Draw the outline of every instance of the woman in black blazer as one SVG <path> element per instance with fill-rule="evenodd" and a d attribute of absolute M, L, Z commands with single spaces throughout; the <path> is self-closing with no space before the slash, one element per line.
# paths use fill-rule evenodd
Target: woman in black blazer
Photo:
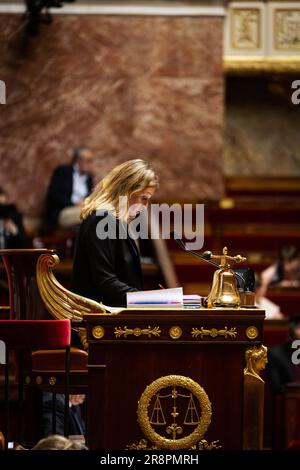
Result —
<path fill-rule="evenodd" d="M 81 215 L 83 221 L 80 228 L 75 249 L 72 279 L 72 291 L 80 295 L 111 306 L 126 306 L 126 293 L 143 289 L 142 273 L 138 248 L 134 240 L 130 235 L 128 227 L 138 214 L 147 207 L 150 200 L 158 186 L 158 179 L 150 164 L 142 160 L 137 159 L 120 164 L 98 183 L 91 195 L 85 199 Z"/>

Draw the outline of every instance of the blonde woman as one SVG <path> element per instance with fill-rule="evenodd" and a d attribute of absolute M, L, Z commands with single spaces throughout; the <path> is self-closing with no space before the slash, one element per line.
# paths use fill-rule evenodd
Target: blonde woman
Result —
<path fill-rule="evenodd" d="M 150 164 L 140 159 L 136 159 L 120 164 L 98 183 L 91 195 L 85 199 L 81 213 L 82 223 L 78 235 L 74 258 L 72 282 L 72 290 L 81 295 L 112 306 L 126 306 L 126 293 L 143 289 L 143 281 L 139 253 L 135 242 L 128 232 L 128 225 L 149 203 L 158 186 L 158 179 Z"/>

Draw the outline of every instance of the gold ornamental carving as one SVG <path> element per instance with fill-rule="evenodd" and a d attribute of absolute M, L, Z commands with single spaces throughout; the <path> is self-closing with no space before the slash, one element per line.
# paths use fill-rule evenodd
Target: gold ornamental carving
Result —
<path fill-rule="evenodd" d="M 198 444 L 197 446 L 194 446 L 190 449 L 193 450 L 217 450 L 222 448 L 223 447 L 219 444 L 219 440 L 212 441 L 210 444 L 206 439 L 202 439 Z"/>
<path fill-rule="evenodd" d="M 171 338 L 175 340 L 180 338 L 182 335 L 182 331 L 181 327 L 177 326 L 172 326 L 169 330 L 169 334 Z"/>
<path fill-rule="evenodd" d="M 41 376 L 37 376 L 36 379 L 36 383 L 39 385 L 41 385 L 43 381 L 42 377 Z"/>
<path fill-rule="evenodd" d="M 126 326 L 124 327 L 116 327 L 114 333 L 117 339 L 118 338 L 122 337 L 127 338 L 127 336 L 129 336 L 134 335 L 132 336 L 138 337 L 143 335 L 148 337 L 149 338 L 152 336 L 156 337 L 160 337 L 161 332 L 160 328 L 158 327 L 159 326 L 151 328 L 149 325 L 148 328 L 141 328 L 137 327 L 132 329 Z"/>
<path fill-rule="evenodd" d="M 169 375 L 156 380 L 146 387 L 139 400 L 137 414 L 140 427 L 143 433 L 148 440 L 159 449 L 168 449 L 173 450 L 188 449 L 197 444 L 204 436 L 210 424 L 212 412 L 210 401 L 204 389 L 196 382 L 190 378 L 178 375 Z M 168 391 L 163 392 L 164 389 L 172 389 Z M 185 393 L 180 391 L 185 388 Z M 161 433 L 156 430 L 158 427 Z M 191 429 L 193 427 L 192 431 L 188 433 Z"/>
<path fill-rule="evenodd" d="M 256 347 L 251 347 L 245 351 L 246 366 L 244 369 L 244 396 L 243 419 L 243 450 L 258 450 L 263 448 L 263 434 L 264 412 L 264 381 L 260 376 L 261 370 L 263 370 L 267 363 L 267 348 L 263 345 Z"/>
<path fill-rule="evenodd" d="M 202 339 L 208 336 L 214 338 L 218 336 L 224 337 L 225 339 L 230 338 L 235 338 L 237 335 L 236 327 L 231 327 L 233 328 L 228 329 L 227 325 L 224 329 L 218 329 L 214 328 L 210 329 L 204 329 L 202 326 L 200 329 L 196 328 L 192 328 L 191 335 L 194 337 L 192 338 L 196 338 L 200 337 Z"/>
<path fill-rule="evenodd" d="M 83 297 L 68 290 L 59 283 L 52 270 L 60 261 L 58 256 L 53 253 L 47 253 L 41 255 L 38 260 L 36 272 L 37 282 L 40 294 L 48 310 L 54 318 L 60 319 L 83 320 L 83 314 L 106 314 L 106 307 L 102 304 L 96 302 L 96 301 Z"/>
<path fill-rule="evenodd" d="M 258 8 L 233 8 L 231 11 L 231 47 L 236 50 L 258 50 L 261 46 L 261 39 L 260 35 L 261 27 L 261 10 Z"/>
<path fill-rule="evenodd" d="M 210 444 L 206 439 L 202 439 L 197 445 L 193 445 L 189 450 L 215 450 L 223 448 L 221 447 L 223 446 L 219 445 L 219 440 L 212 441 Z M 146 439 L 142 439 L 136 444 L 134 443 L 126 446 L 126 450 L 157 450 L 158 448 L 154 445 L 149 444 L 147 440 Z"/>
<path fill-rule="evenodd" d="M 49 384 L 53 386 L 54 385 L 55 385 L 57 380 L 56 377 L 52 376 L 49 378 Z"/>
<path fill-rule="evenodd" d="M 287 52 L 296 51 L 300 51 L 300 8 L 292 8 L 286 9 L 281 7 L 279 8 L 275 8 L 274 15 L 274 40 L 275 50 L 280 51 L 289 51 Z"/>
<path fill-rule="evenodd" d="M 264 369 L 268 361 L 267 354 L 267 346 L 262 345 L 258 347 L 253 347 L 246 350 L 245 356 L 246 362 L 246 366 L 244 369 L 244 375 L 251 376 L 262 382 L 264 382 L 260 375 L 260 371 Z"/>
<path fill-rule="evenodd" d="M 88 351 L 88 346 L 87 333 L 87 329 L 82 327 L 77 327 L 79 328 L 76 328 L 77 333 L 80 339 L 80 341 L 85 351 Z"/>
<path fill-rule="evenodd" d="M 246 335 L 248 339 L 253 340 L 257 338 L 259 333 L 257 328 L 255 326 L 251 326 L 246 329 Z"/>
<path fill-rule="evenodd" d="M 104 337 L 105 333 L 105 329 L 101 326 L 96 326 L 92 328 L 92 336 L 96 339 L 100 339 Z"/>
<path fill-rule="evenodd" d="M 124 309 L 111 308 L 104 305 L 93 300 L 79 295 L 67 289 L 58 282 L 53 272 L 53 268 L 60 263 L 59 257 L 53 252 L 51 252 L 40 255 L 37 263 L 36 274 L 37 283 L 40 295 L 47 309 L 52 316 L 57 319 L 69 319 L 80 323 L 83 319 L 84 315 L 88 314 L 107 315 L 111 316 L 119 313 Z M 77 331 L 84 349 L 88 349 L 87 333 L 85 328 L 78 326 L 72 326 L 72 330 Z"/>

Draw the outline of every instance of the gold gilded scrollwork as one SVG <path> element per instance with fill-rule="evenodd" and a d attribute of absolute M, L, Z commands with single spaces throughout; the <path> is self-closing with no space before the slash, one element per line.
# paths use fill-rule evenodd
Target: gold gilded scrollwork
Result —
<path fill-rule="evenodd" d="M 212 441 L 211 443 L 207 443 L 209 442 L 203 438 L 197 445 L 193 445 L 190 449 L 191 450 L 215 450 L 223 448 L 221 447 L 223 446 L 219 445 L 219 440 Z M 134 443 L 126 446 L 127 451 L 128 450 L 156 450 L 159 448 L 154 445 L 149 445 L 147 440 L 146 439 L 142 439 L 136 444 Z"/>
<path fill-rule="evenodd" d="M 46 253 L 40 256 L 37 263 L 36 273 L 37 283 L 41 297 L 47 309 L 52 316 L 57 319 L 67 319 L 79 321 L 83 320 L 83 314 L 113 315 L 107 312 L 107 307 L 101 303 L 98 303 L 93 300 L 83 297 L 70 291 L 61 285 L 55 277 L 52 269 L 60 262 L 59 258 L 56 254 Z M 87 334 L 85 328 L 72 326 L 72 329 L 77 332 L 81 340 L 84 349 L 88 350 Z"/>
<path fill-rule="evenodd" d="M 158 379 L 146 387 L 139 401 L 137 411 L 139 424 L 144 435 L 154 445 L 158 448 L 174 450 L 188 449 L 197 444 L 205 434 L 210 424 L 212 414 L 210 401 L 204 389 L 197 383 L 190 378 L 184 376 L 174 375 L 169 375 Z M 173 421 L 169 426 L 164 411 L 160 402 L 162 398 L 166 398 L 171 397 L 174 405 L 171 414 Z M 181 397 L 189 400 L 188 407 L 185 414 L 179 407 L 176 400 Z M 177 437 L 183 434 L 183 426 L 190 425 L 195 426 L 191 433 L 182 437 Z M 160 434 L 154 429 L 154 425 L 159 426 L 167 434 L 173 435 L 171 439 Z M 156 398 L 152 412 L 151 417 L 149 417 L 148 409 L 153 398 Z M 160 390 L 172 387 L 172 392 L 168 395 L 160 393 Z M 189 390 L 188 395 L 177 392 L 178 387 Z M 200 417 L 193 397 L 195 397 L 201 409 Z M 181 423 L 178 422 L 178 415 L 185 416 Z"/>
<path fill-rule="evenodd" d="M 76 330 L 80 339 L 82 345 L 84 349 L 84 350 L 88 351 L 88 347 L 87 332 L 86 328 L 81 327 L 77 327 Z"/>
<path fill-rule="evenodd" d="M 235 327 L 230 328 L 229 330 L 227 326 L 222 330 L 219 330 L 215 328 L 213 328 L 209 330 L 202 327 L 200 329 L 196 328 L 192 328 L 191 335 L 194 337 L 192 338 L 196 338 L 200 337 L 202 340 L 204 336 L 209 336 L 213 338 L 220 336 L 225 337 L 227 340 L 227 337 L 234 338 L 235 338 L 237 334 L 236 329 Z"/>
<path fill-rule="evenodd" d="M 122 337 L 126 338 L 131 335 L 138 337 L 142 335 L 148 336 L 150 339 L 151 335 L 156 337 L 160 336 L 161 331 L 159 327 L 156 327 L 152 328 L 149 326 L 146 328 L 142 329 L 137 327 L 133 329 L 127 328 L 127 326 L 123 327 L 116 327 L 114 333 L 117 339 L 118 338 Z"/>
<path fill-rule="evenodd" d="M 221 449 L 223 445 L 219 445 L 219 440 L 212 441 L 211 443 L 208 443 L 208 441 L 204 439 L 200 441 L 197 446 L 194 446 L 190 449 L 193 450 L 214 450 Z"/>
<path fill-rule="evenodd" d="M 68 290 L 59 283 L 55 277 L 52 270 L 60 261 L 58 256 L 54 254 L 49 254 L 47 253 L 40 256 L 37 263 L 37 282 L 40 294 L 48 310 L 52 316 L 58 319 L 63 319 L 82 320 L 84 314 L 88 313 L 99 314 L 105 314 L 106 312 L 105 306 L 87 298 L 83 297 Z"/>
<path fill-rule="evenodd" d="M 128 450 L 152 450 L 159 449 L 155 446 L 153 446 L 149 445 L 147 440 L 146 439 L 142 439 L 137 443 L 139 444 L 135 444 L 135 443 L 127 445 L 126 448 Z"/>

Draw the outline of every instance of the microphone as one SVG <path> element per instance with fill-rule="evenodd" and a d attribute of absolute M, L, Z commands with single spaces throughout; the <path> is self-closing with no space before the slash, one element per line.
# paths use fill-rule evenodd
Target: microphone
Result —
<path fill-rule="evenodd" d="M 210 259 L 212 254 L 210 251 L 206 251 L 202 254 L 201 254 L 190 249 L 189 249 L 180 237 L 176 231 L 174 231 L 170 233 L 171 238 L 175 240 L 177 243 L 183 250 L 188 252 L 192 254 L 196 257 L 200 259 L 204 260 L 216 267 L 219 268 L 219 264 L 215 262 Z"/>
<path fill-rule="evenodd" d="M 206 251 L 201 254 L 190 249 L 189 249 L 180 237 L 176 231 L 172 231 L 170 234 L 170 237 L 175 240 L 178 245 L 185 251 L 190 253 L 196 257 L 207 262 L 211 264 L 215 267 L 219 268 L 219 264 L 215 262 L 210 259 L 212 255 L 211 251 Z M 238 272 L 234 271 L 235 275 L 238 280 L 242 281 L 242 287 L 244 291 L 246 286 L 246 281 L 244 277 Z"/>

